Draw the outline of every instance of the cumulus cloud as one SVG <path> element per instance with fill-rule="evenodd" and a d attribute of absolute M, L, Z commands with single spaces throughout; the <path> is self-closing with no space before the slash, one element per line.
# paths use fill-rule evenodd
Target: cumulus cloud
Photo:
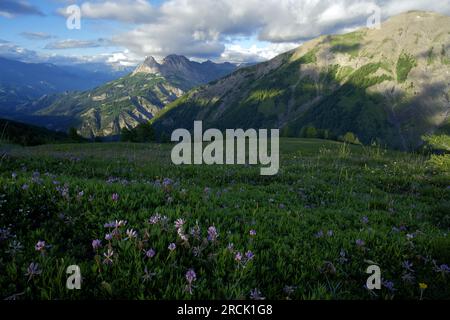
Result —
<path fill-rule="evenodd" d="M 19 15 L 35 15 L 44 16 L 44 13 L 37 8 L 26 1 L 16 0 L 0 0 L 0 16 L 9 18 L 13 18 Z"/>
<path fill-rule="evenodd" d="M 67 39 L 59 41 L 52 42 L 47 44 L 44 49 L 59 50 L 68 49 L 87 48 L 106 47 L 111 46 L 111 42 L 107 39 L 99 38 L 101 39 L 91 40 L 81 40 Z"/>
<path fill-rule="evenodd" d="M 252 58 L 271 57 L 274 47 L 269 45 L 266 49 L 246 48 L 229 45 L 228 41 L 232 43 L 234 38 L 244 36 L 254 36 L 259 40 L 271 43 L 299 43 L 323 34 L 340 33 L 365 25 L 368 17 L 372 14 L 371 10 L 376 5 L 381 7 L 381 13 L 384 18 L 413 9 L 433 10 L 450 15 L 450 1 L 431 3 L 427 0 L 397 1 L 389 0 L 246 0 L 168 0 L 158 7 L 152 7 L 152 17 L 148 17 L 148 22 L 140 16 L 135 21 L 145 21 L 133 30 L 112 38 L 114 42 L 141 56 L 152 55 L 159 57 L 173 53 L 182 54 L 197 58 L 222 58 L 227 57 L 244 60 Z"/>

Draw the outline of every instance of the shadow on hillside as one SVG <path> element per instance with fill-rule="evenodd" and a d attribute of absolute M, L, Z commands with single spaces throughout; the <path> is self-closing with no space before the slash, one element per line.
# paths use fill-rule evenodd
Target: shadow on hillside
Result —
<path fill-rule="evenodd" d="M 216 128 L 223 130 L 229 128 L 281 128 L 286 136 L 299 136 L 301 129 L 311 125 L 318 129 L 328 129 L 333 136 L 343 135 L 347 132 L 354 132 L 365 145 L 375 141 L 395 149 L 411 150 L 418 146 L 422 135 L 431 131 L 433 127 L 429 120 L 440 114 L 443 108 L 432 107 L 439 100 L 443 106 L 442 96 L 448 91 L 448 84 L 444 82 L 432 83 L 432 79 L 422 79 L 428 84 L 403 105 L 404 96 L 392 97 L 393 85 L 385 88 L 382 92 L 375 93 L 365 90 L 377 82 L 369 75 L 376 72 L 366 73 L 361 69 L 358 75 L 355 71 L 345 84 L 340 86 L 331 71 L 327 73 L 308 70 L 308 82 L 299 87 L 302 77 L 301 73 L 290 75 L 291 81 L 285 87 L 285 93 L 272 99 L 269 104 L 268 100 L 260 103 L 245 104 L 250 92 L 267 86 L 263 79 L 256 79 L 249 88 L 243 88 L 238 92 L 233 92 L 233 98 L 223 96 L 216 104 L 200 105 L 191 100 L 186 101 L 168 112 L 154 124 L 157 134 L 169 137 L 173 130 L 179 128 L 193 129 L 193 121 L 203 120 L 203 129 Z M 221 110 L 221 118 L 215 121 L 213 116 L 216 111 Z M 275 84 L 286 83 L 286 78 L 279 78 Z M 282 118 L 290 120 L 285 123 L 279 123 Z M 329 93 L 329 87 L 338 88 Z M 392 105 L 387 105 L 387 101 L 391 101 Z M 301 107 L 307 105 L 306 109 Z"/>

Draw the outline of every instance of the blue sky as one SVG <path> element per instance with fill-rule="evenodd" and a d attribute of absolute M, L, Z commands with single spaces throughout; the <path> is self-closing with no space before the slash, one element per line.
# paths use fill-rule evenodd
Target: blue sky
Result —
<path fill-rule="evenodd" d="M 194 59 L 240 62 L 265 60 L 299 45 L 306 40 L 324 34 L 346 32 L 365 25 L 372 8 L 379 8 L 383 19 L 393 15 L 413 9 L 434 11 L 450 15 L 450 0 L 431 2 L 427 0 L 238 0 L 94 0 L 87 1 L 66 0 L 0 0 L 0 55 L 30 61 L 46 61 L 53 62 L 66 59 L 95 61 L 129 65 L 136 64 L 149 54 L 159 59 L 169 54 L 182 54 Z M 81 11 L 81 30 L 71 30 L 67 28 L 64 13 L 67 6 L 77 4 Z"/>

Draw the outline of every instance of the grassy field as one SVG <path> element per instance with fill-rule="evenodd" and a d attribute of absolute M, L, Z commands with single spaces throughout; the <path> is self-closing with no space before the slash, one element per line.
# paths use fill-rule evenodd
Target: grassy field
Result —
<path fill-rule="evenodd" d="M 173 166 L 170 160 L 171 145 L 141 144 L 92 144 L 50 145 L 24 148 L 4 145 L 0 147 L 0 298 L 35 299 L 259 299 L 423 299 L 450 298 L 450 214 L 450 173 L 430 164 L 424 156 L 318 140 L 282 139 L 281 144 L 281 168 L 276 177 L 259 176 L 259 166 Z M 383 282 L 381 290 L 370 291 L 365 288 L 367 267 L 373 264 L 380 265 Z M 66 290 L 66 267 L 78 264 L 83 278 L 81 290 Z"/>

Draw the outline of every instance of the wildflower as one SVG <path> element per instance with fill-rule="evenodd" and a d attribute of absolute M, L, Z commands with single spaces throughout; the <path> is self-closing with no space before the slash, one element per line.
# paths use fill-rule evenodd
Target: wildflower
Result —
<path fill-rule="evenodd" d="M 340 251 L 340 255 L 339 262 L 342 264 L 346 263 L 348 260 L 346 256 L 346 253 L 344 249 L 341 249 Z"/>
<path fill-rule="evenodd" d="M 92 246 L 94 250 L 96 250 L 100 248 L 101 246 L 101 240 L 97 239 L 96 239 L 92 241 Z"/>
<path fill-rule="evenodd" d="M 427 284 L 425 283 L 419 283 L 420 293 L 420 300 L 422 300 L 424 291 L 428 288 Z"/>
<path fill-rule="evenodd" d="M 229 243 L 227 246 L 227 249 L 231 252 L 233 252 L 234 248 L 234 244 L 233 243 Z"/>
<path fill-rule="evenodd" d="M 362 247 L 366 244 L 365 243 L 363 240 L 359 239 L 358 238 L 355 242 L 358 247 Z"/>
<path fill-rule="evenodd" d="M 394 287 L 394 283 L 391 281 L 387 280 L 383 280 L 382 282 L 383 286 L 387 288 L 387 289 L 392 292 L 397 290 Z"/>
<path fill-rule="evenodd" d="M 35 250 L 38 251 L 42 251 L 44 250 L 46 245 L 45 246 L 45 241 L 38 241 L 36 245 L 35 246 Z"/>
<path fill-rule="evenodd" d="M 217 239 L 218 235 L 216 228 L 214 226 L 210 226 L 208 229 L 208 240 L 213 242 L 214 241 Z"/>
<path fill-rule="evenodd" d="M 22 186 L 22 190 L 28 190 L 29 189 L 29 185 L 27 184 L 25 184 Z"/>
<path fill-rule="evenodd" d="M 13 172 L 12 172 L 11 176 L 13 180 L 14 179 L 17 177 L 17 173 Z"/>
<path fill-rule="evenodd" d="M 406 237 L 408 240 L 413 240 L 411 239 L 415 238 L 415 234 L 407 234 Z"/>
<path fill-rule="evenodd" d="M 28 266 L 27 271 L 24 275 L 29 277 L 28 280 L 29 281 L 35 276 L 40 275 L 42 271 L 39 268 L 39 264 L 33 262 Z"/>
<path fill-rule="evenodd" d="M 105 223 L 104 226 L 104 228 L 114 228 L 115 226 L 115 222 L 108 222 L 110 223 Z"/>
<path fill-rule="evenodd" d="M 369 220 L 367 216 L 365 216 L 361 218 L 361 222 L 364 224 L 368 224 Z"/>
<path fill-rule="evenodd" d="M 197 223 L 193 228 L 190 229 L 190 232 L 191 236 L 197 239 L 201 238 L 200 237 L 201 232 L 200 227 Z"/>
<path fill-rule="evenodd" d="M 113 258 L 114 252 L 111 248 L 108 248 L 107 252 L 104 253 L 104 256 L 105 258 L 103 262 L 104 264 L 108 264 L 109 265 L 113 263 L 112 256 Z"/>
<path fill-rule="evenodd" d="M 109 241 L 112 240 L 113 237 L 112 234 L 109 233 L 105 235 L 105 240 Z"/>
<path fill-rule="evenodd" d="M 146 282 L 152 279 L 156 274 L 157 273 L 152 273 L 148 271 L 147 267 L 145 267 L 144 270 L 144 274 L 142 278 L 144 283 L 145 282 Z"/>
<path fill-rule="evenodd" d="M 113 193 L 112 196 L 112 200 L 114 201 L 118 201 L 119 199 L 119 195 L 117 193 Z"/>
<path fill-rule="evenodd" d="M 242 254 L 241 252 L 237 252 L 235 255 L 235 261 L 240 262 L 242 261 Z"/>
<path fill-rule="evenodd" d="M 185 276 L 188 283 L 186 287 L 186 289 L 192 296 L 193 282 L 195 282 L 197 278 L 195 271 L 193 269 L 189 269 L 186 273 L 186 275 Z"/>
<path fill-rule="evenodd" d="M 127 222 L 126 220 L 121 220 L 117 221 L 116 219 L 116 228 L 119 228 L 124 226 L 128 223 Z"/>
<path fill-rule="evenodd" d="M 247 251 L 245 254 L 245 256 L 247 260 L 248 261 L 252 260 L 254 257 L 255 256 L 253 252 L 251 251 Z"/>
<path fill-rule="evenodd" d="M 155 251 L 152 249 L 150 249 L 146 251 L 144 249 L 146 257 L 149 258 L 153 258 L 155 255 Z"/>
<path fill-rule="evenodd" d="M 161 215 L 160 214 L 157 214 L 153 215 L 151 218 L 150 216 L 149 223 L 152 224 L 158 224 L 156 223 L 160 222 L 161 218 Z"/>
<path fill-rule="evenodd" d="M 250 299 L 255 300 L 263 300 L 266 298 L 262 296 L 261 292 L 257 289 L 255 288 L 250 291 Z"/>
<path fill-rule="evenodd" d="M 166 188 L 170 186 L 173 184 L 173 180 L 169 178 L 164 178 L 162 184 L 165 188 Z"/>
<path fill-rule="evenodd" d="M 327 232 L 327 236 L 330 237 L 332 237 L 334 233 L 333 234 L 333 230 L 328 230 Z"/>
<path fill-rule="evenodd" d="M 182 228 L 185 223 L 186 222 L 182 219 L 180 218 L 176 220 L 175 223 L 175 228 L 178 229 Z"/>
<path fill-rule="evenodd" d="M 435 266 L 435 271 L 438 272 L 445 274 L 443 273 L 449 273 L 450 271 L 450 269 L 448 265 L 446 264 L 442 264 L 439 266 Z"/>
<path fill-rule="evenodd" d="M 137 232 L 135 230 L 131 229 L 127 229 L 126 233 L 129 239 L 137 238 Z"/>
<path fill-rule="evenodd" d="M 177 231 L 178 234 L 181 239 L 182 240 L 186 242 L 188 241 L 188 237 L 187 236 L 184 232 L 183 228 L 179 228 Z"/>
<path fill-rule="evenodd" d="M 322 238 L 324 234 L 322 230 L 321 230 L 319 231 L 315 234 L 316 239 L 317 238 Z"/>
<path fill-rule="evenodd" d="M 176 244 L 174 243 L 170 243 L 168 247 L 168 248 L 170 251 L 174 251 L 176 248 Z"/>
<path fill-rule="evenodd" d="M 410 273 L 406 272 L 402 274 L 402 280 L 409 283 L 413 283 L 415 279 L 414 275 Z"/>
<path fill-rule="evenodd" d="M 256 236 L 256 230 L 252 230 L 254 229 L 250 230 L 249 234 L 251 235 L 249 236 Z"/>
<path fill-rule="evenodd" d="M 408 261 L 404 261 L 402 264 L 402 267 L 407 270 L 412 272 L 413 271 L 412 268 L 413 264 Z"/>
<path fill-rule="evenodd" d="M 186 279 L 190 284 L 195 281 L 196 281 L 196 274 L 194 270 L 192 269 L 191 269 L 187 271 L 186 275 Z"/>

